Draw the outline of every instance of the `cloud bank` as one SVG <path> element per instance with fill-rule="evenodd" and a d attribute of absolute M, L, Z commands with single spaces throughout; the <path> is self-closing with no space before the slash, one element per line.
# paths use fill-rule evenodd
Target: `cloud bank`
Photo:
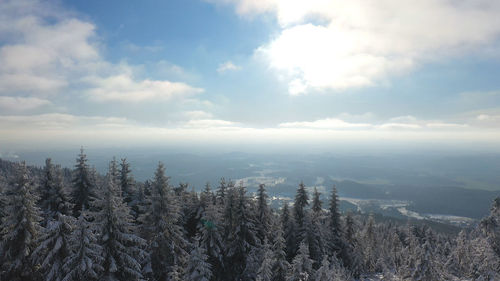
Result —
<path fill-rule="evenodd" d="M 265 57 L 270 67 L 286 78 L 289 84 L 289 93 L 293 95 L 305 94 L 312 91 L 339 90 L 377 85 L 395 76 L 406 73 L 429 61 L 437 60 L 459 54 L 474 52 L 478 53 L 494 44 L 500 32 L 500 2 L 495 0 L 465 0 L 461 1 L 439 0 L 406 1 L 396 0 L 382 0 L 378 1 L 360 0 L 345 1 L 337 0 L 319 0 L 301 1 L 279 0 L 210 0 L 209 2 L 234 5 L 238 14 L 245 16 L 252 16 L 265 13 L 276 17 L 281 27 L 279 33 L 268 43 L 258 48 L 257 55 Z"/>

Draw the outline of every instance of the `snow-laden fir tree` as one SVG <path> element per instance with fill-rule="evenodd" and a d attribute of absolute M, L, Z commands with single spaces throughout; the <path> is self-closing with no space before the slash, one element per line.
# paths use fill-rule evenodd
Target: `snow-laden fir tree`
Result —
<path fill-rule="evenodd" d="M 285 202 L 282 209 L 281 220 L 282 227 L 283 231 L 283 237 L 285 241 L 285 247 L 284 249 L 286 253 L 287 261 L 291 261 L 295 255 L 295 250 L 297 239 L 295 229 L 295 224 L 293 219 L 290 214 L 289 208 L 287 202 Z"/>
<path fill-rule="evenodd" d="M 318 216 L 314 216 L 311 212 L 307 212 L 306 215 L 304 224 L 306 231 L 305 236 L 303 241 L 305 242 L 308 247 L 309 251 L 310 258 L 314 261 L 313 266 L 316 270 L 320 266 L 324 252 L 324 245 L 321 233 L 319 218 Z"/>
<path fill-rule="evenodd" d="M 313 262 L 310 258 L 308 248 L 305 243 L 301 243 L 298 252 L 293 261 L 291 266 L 291 270 L 287 279 L 287 281 L 302 281 L 313 280 Z"/>
<path fill-rule="evenodd" d="M 219 186 L 216 192 L 217 204 L 223 206 L 225 205 L 226 187 L 227 188 L 225 179 L 223 176 L 220 181 Z"/>
<path fill-rule="evenodd" d="M 141 271 L 141 262 L 145 255 L 143 249 L 145 241 L 141 238 L 135 235 L 133 231 L 134 227 L 129 208 L 120 195 L 121 191 L 117 177 L 118 173 L 115 160 L 110 163 L 109 171 L 107 177 L 107 183 L 103 187 L 103 192 L 102 197 L 96 201 L 97 206 L 100 211 L 96 216 L 96 221 L 100 227 L 100 242 L 103 252 L 103 256 L 104 260 L 102 264 L 104 271 L 101 280 L 142 280 L 143 278 Z"/>
<path fill-rule="evenodd" d="M 42 211 L 42 216 L 43 218 L 42 225 L 45 226 L 47 222 L 48 218 L 48 214 L 46 214 L 46 210 L 49 210 L 49 205 L 50 203 L 49 198 L 51 193 L 54 189 L 56 179 L 55 178 L 55 170 L 51 158 L 47 158 L 45 162 L 45 167 L 44 165 L 43 173 L 40 180 L 40 184 L 38 188 L 38 192 L 40 199 L 39 205 Z"/>
<path fill-rule="evenodd" d="M 462 229 L 456 239 L 456 244 L 454 248 L 448 258 L 446 262 L 445 266 L 448 271 L 455 276 L 460 278 L 465 277 L 470 277 L 471 269 L 471 252 L 472 254 L 471 244 L 466 231 Z"/>
<path fill-rule="evenodd" d="M 131 204 L 134 199 L 135 191 L 135 182 L 133 177 L 131 173 L 130 165 L 127 161 L 126 158 L 122 158 L 121 161 L 120 166 L 120 170 L 119 175 L 120 179 L 121 197 L 122 195 L 124 201 L 130 206 L 132 206 Z"/>
<path fill-rule="evenodd" d="M 377 243 L 377 239 L 375 231 L 375 224 L 374 220 L 373 215 L 370 215 L 362 235 L 363 235 L 362 241 L 364 245 L 364 250 L 363 254 L 364 260 L 364 269 L 368 272 L 372 273 L 377 271 L 377 262 L 378 258 Z"/>
<path fill-rule="evenodd" d="M 274 242 L 272 249 L 272 274 L 271 281 L 285 281 L 290 268 L 290 265 L 286 259 L 285 246 L 285 240 L 283 237 L 283 232 L 282 227 L 280 222 L 276 221 L 273 226 Z"/>
<path fill-rule="evenodd" d="M 94 281 L 98 280 L 103 269 L 101 265 L 103 261 L 102 253 L 102 249 L 97 242 L 95 225 L 88 222 L 87 213 L 86 209 L 82 209 L 78 218 L 75 229 L 71 236 L 70 243 L 71 251 L 64 261 L 64 264 L 62 268 L 65 276 L 62 281 Z"/>
<path fill-rule="evenodd" d="M 313 212 L 314 212 L 316 216 L 320 214 L 322 210 L 322 203 L 320 199 L 321 193 L 319 192 L 318 191 L 316 187 L 314 187 L 313 199 L 311 208 Z"/>
<path fill-rule="evenodd" d="M 495 253 L 498 258 L 500 258 L 500 196 L 494 199 L 491 209 L 490 215 L 481 221 L 481 229 L 486 238 L 490 244 Z"/>
<path fill-rule="evenodd" d="M 36 196 L 33 183 L 28 173 L 25 163 L 23 162 L 17 165 L 14 182 L 10 184 L 4 194 L 5 204 L 4 210 L 5 215 L 2 222 L 0 249 L 0 280 L 7 280 L 11 281 L 20 280 L 36 280 L 38 267 L 32 263 L 31 256 L 37 245 L 37 239 L 41 228 L 39 224 L 41 220 L 40 211 L 36 204 L 38 197 Z"/>
<path fill-rule="evenodd" d="M 211 280 L 212 273 L 211 270 L 211 265 L 207 261 L 208 257 L 205 252 L 205 249 L 199 245 L 198 241 L 195 240 L 193 247 L 190 253 L 189 258 L 184 276 L 184 281 L 207 281 Z"/>
<path fill-rule="evenodd" d="M 264 255 L 259 268 L 257 272 L 257 276 L 256 281 L 272 281 L 273 276 L 272 266 L 273 268 L 273 253 L 269 246 L 266 239 L 264 246 Z"/>
<path fill-rule="evenodd" d="M 226 267 L 229 279 L 232 280 L 237 280 L 243 276 L 241 276 L 247 266 L 247 260 L 249 259 L 249 255 L 255 247 L 260 246 L 257 236 L 254 219 L 252 216 L 250 202 L 246 194 L 246 189 L 241 183 L 237 190 L 236 201 L 234 207 L 234 221 L 228 238 L 226 244 L 227 245 L 226 252 L 227 263 L 232 265 Z"/>
<path fill-rule="evenodd" d="M 72 233 L 74 229 L 75 218 L 70 215 L 72 207 L 66 194 L 63 183 L 62 172 L 59 166 L 51 167 L 53 182 L 46 198 L 46 208 L 45 213 L 47 221 L 39 239 L 39 245 L 35 250 L 33 254 L 33 261 L 42 268 L 39 269 L 43 275 L 44 280 L 49 281 L 61 281 L 65 275 L 63 270 L 62 270 L 65 258 L 69 256 L 71 252 L 70 243 Z M 46 170 L 50 164 L 46 164 Z"/>
<path fill-rule="evenodd" d="M 333 281 L 334 279 L 333 272 L 330 268 L 330 263 L 328 260 L 328 256 L 326 255 L 325 254 L 322 260 L 321 265 L 316 272 L 314 278 L 315 281 Z"/>
<path fill-rule="evenodd" d="M 87 158 L 84 151 L 82 147 L 80 153 L 76 160 L 75 171 L 74 169 L 72 184 L 73 182 L 72 202 L 74 203 L 73 212 L 74 217 L 78 217 L 80 212 L 84 208 L 90 211 L 91 207 L 91 203 L 94 199 L 96 197 L 94 193 L 94 184 L 92 180 L 92 171 L 89 170 L 87 163 Z"/>
<path fill-rule="evenodd" d="M 416 251 L 415 266 L 411 275 L 412 280 L 419 281 L 423 281 L 444 280 L 439 268 L 438 264 L 433 254 L 433 250 L 429 241 L 426 241 L 423 245 L 419 246 Z"/>
<path fill-rule="evenodd" d="M 206 252 L 208 256 L 208 261 L 212 266 L 212 272 L 216 275 L 222 272 L 223 268 L 224 255 L 223 248 L 224 250 L 223 240 L 221 235 L 222 227 L 220 214 L 217 205 L 212 204 L 208 204 L 199 225 L 200 239 L 200 245 Z"/>
<path fill-rule="evenodd" d="M 150 235 L 149 237 L 151 268 L 155 280 L 167 280 L 168 275 L 176 265 L 182 269 L 187 260 L 187 251 L 188 243 L 185 239 L 183 230 L 178 223 L 180 212 L 174 194 L 169 183 L 169 179 L 165 174 L 165 166 L 160 162 L 155 173 L 155 178 L 151 185 L 151 204 L 149 209 L 143 217 L 143 220 L 147 231 Z"/>
<path fill-rule="evenodd" d="M 338 197 L 336 189 L 334 185 L 330 198 L 330 202 L 328 210 L 329 210 L 328 217 L 328 221 L 327 228 L 328 226 L 326 241 L 327 239 L 327 249 L 332 256 L 334 254 L 340 257 L 343 244 L 342 237 L 342 232 L 341 219 L 340 214 L 338 208 Z"/>
<path fill-rule="evenodd" d="M 256 219 L 257 225 L 256 225 L 258 232 L 258 236 L 262 244 L 265 239 L 271 239 L 272 234 L 270 232 L 270 221 L 271 219 L 270 214 L 270 210 L 267 202 L 268 196 L 264 184 L 260 184 L 257 193 L 257 221 Z"/>
<path fill-rule="evenodd" d="M 296 230 L 296 241 L 299 242 L 305 237 L 305 233 L 306 229 L 304 227 L 304 222 L 306 214 L 306 208 L 309 204 L 308 202 L 309 198 L 308 194 L 306 190 L 303 182 L 301 182 L 297 190 L 294 203 L 293 210 L 295 224 Z M 294 250 L 298 249 L 299 245 L 297 243 Z"/>
<path fill-rule="evenodd" d="M 44 213 L 46 220 L 52 220 L 56 219 L 59 214 L 65 215 L 66 216 L 71 215 L 72 204 L 70 203 L 70 199 L 67 188 L 64 183 L 62 168 L 58 165 L 54 166 L 50 164 L 51 168 L 49 169 L 46 167 L 45 169 L 50 171 L 51 184 L 45 186 L 49 187 L 46 198 L 43 202 L 42 209 Z"/>

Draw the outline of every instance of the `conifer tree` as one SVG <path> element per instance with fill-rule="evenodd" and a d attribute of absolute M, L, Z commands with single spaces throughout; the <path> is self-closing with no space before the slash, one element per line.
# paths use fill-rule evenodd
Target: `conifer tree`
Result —
<path fill-rule="evenodd" d="M 225 180 L 223 176 L 220 181 L 219 186 L 216 192 L 217 204 L 223 206 L 225 205 L 226 187 L 227 188 Z"/>
<path fill-rule="evenodd" d="M 246 195 L 246 188 L 241 184 L 238 190 L 237 200 L 234 211 L 234 219 L 233 228 L 227 242 L 227 254 L 228 262 L 225 264 L 232 264 L 231 268 L 228 268 L 230 277 L 236 280 L 241 277 L 241 275 L 247 266 L 247 260 L 251 251 L 259 245 L 255 227 L 254 219 L 251 217 L 249 201 Z"/>
<path fill-rule="evenodd" d="M 285 246 L 285 241 L 283 237 L 283 232 L 282 228 L 278 225 L 274 232 L 275 236 L 273 248 L 272 265 L 272 274 L 271 281 L 286 281 L 287 274 L 289 270 L 290 265 L 286 259 Z"/>
<path fill-rule="evenodd" d="M 291 261 L 295 255 L 296 251 L 296 247 L 297 239 L 295 229 L 295 225 L 294 221 L 290 215 L 289 207 L 287 202 L 285 202 L 282 209 L 281 222 L 282 223 L 283 235 L 285 242 L 285 249 L 287 260 Z"/>
<path fill-rule="evenodd" d="M 303 241 L 308 248 L 310 257 L 313 261 L 313 266 L 316 270 L 319 267 L 323 256 L 323 248 L 324 250 L 318 219 L 317 217 L 313 217 L 310 213 L 306 213 L 304 221 L 305 235 Z"/>
<path fill-rule="evenodd" d="M 337 191 L 334 185 L 332 192 L 329 206 L 328 223 L 328 232 L 327 230 L 328 236 L 327 238 L 328 242 L 328 250 L 333 254 L 339 255 L 342 248 L 342 232 L 340 214 L 338 210 L 338 200 Z"/>
<path fill-rule="evenodd" d="M 37 245 L 37 238 L 41 229 L 39 223 L 41 220 L 40 211 L 36 205 L 38 198 L 35 193 L 33 183 L 28 173 L 25 163 L 21 162 L 16 169 L 16 177 L 14 181 L 8 188 L 5 194 L 5 215 L 3 218 L 1 233 L 2 240 L 0 244 L 0 280 L 36 280 L 37 269 L 33 264 L 31 260 L 31 255 Z"/>
<path fill-rule="evenodd" d="M 269 247 L 270 246 L 266 243 L 264 247 L 264 255 L 262 260 L 261 265 L 258 270 L 256 280 L 259 281 L 272 281 L 272 277 L 273 271 L 272 273 L 273 261 L 273 253 Z"/>
<path fill-rule="evenodd" d="M 75 217 L 79 217 L 80 211 L 84 208 L 90 211 L 91 203 L 94 199 L 96 197 L 93 190 L 92 173 L 89 169 L 87 163 L 87 158 L 84 152 L 83 148 L 81 148 L 79 156 L 76 160 L 77 164 L 75 165 L 75 169 L 72 182 L 73 184 L 72 201 L 74 205 L 73 210 L 73 214 Z"/>
<path fill-rule="evenodd" d="M 130 164 L 126 161 L 126 157 L 121 159 L 120 167 L 120 171 L 119 175 L 120 179 L 121 197 L 122 196 L 124 201 L 130 206 L 134 198 L 135 190 L 135 182 L 130 169 Z"/>
<path fill-rule="evenodd" d="M 40 271 L 43 273 L 44 280 L 51 281 L 61 281 L 64 277 L 64 272 L 62 269 L 65 258 L 69 256 L 71 252 L 70 244 L 71 234 L 74 229 L 75 218 L 70 215 L 70 211 L 72 207 L 68 200 L 63 184 L 62 173 L 60 167 L 56 166 L 51 168 L 53 182 L 46 198 L 46 226 L 43 230 L 39 239 L 39 245 L 33 253 L 33 261 L 41 267 Z M 48 167 L 50 163 L 46 163 L 46 172 Z"/>
<path fill-rule="evenodd" d="M 297 254 L 292 263 L 292 267 L 291 271 L 287 280 L 290 281 L 302 281 L 313 280 L 313 262 L 310 258 L 308 248 L 305 243 L 301 243 Z"/>
<path fill-rule="evenodd" d="M 325 255 L 322 260 L 321 265 L 316 272 L 314 280 L 317 281 L 333 281 L 333 272 L 330 268 L 330 262 L 328 261 L 328 257 L 329 256 Z"/>
<path fill-rule="evenodd" d="M 321 213 L 322 209 L 322 203 L 320 199 L 321 192 L 320 194 L 315 186 L 314 188 L 313 198 L 312 207 L 313 212 L 317 215 Z"/>
<path fill-rule="evenodd" d="M 262 244 L 266 238 L 267 240 L 271 234 L 269 232 L 270 228 L 270 212 L 269 207 L 267 202 L 268 196 L 266 192 L 265 185 L 260 183 L 257 193 L 257 222 L 258 236 Z"/>
<path fill-rule="evenodd" d="M 147 231 L 152 236 L 149 236 L 151 248 L 150 250 L 151 262 L 151 267 L 155 280 L 166 280 L 168 273 L 172 271 L 175 265 L 181 267 L 187 262 L 187 253 L 186 251 L 188 244 L 184 237 L 182 229 L 178 223 L 180 213 L 179 208 L 174 199 L 174 195 L 169 182 L 169 178 L 165 174 L 165 166 L 160 162 L 155 173 L 155 177 L 151 187 L 151 203 L 150 210 L 144 215 L 143 219 L 145 222 Z"/>
<path fill-rule="evenodd" d="M 212 272 L 216 275 L 221 274 L 223 267 L 224 254 L 223 249 L 223 240 L 221 235 L 222 227 L 219 211 L 216 205 L 209 204 L 202 218 L 199 227 L 200 237 L 200 246 L 204 249 L 208 256 L 207 260 L 212 266 Z"/>
<path fill-rule="evenodd" d="M 130 215 L 130 210 L 120 195 L 121 192 L 118 180 L 118 173 L 115 159 L 110 164 L 109 171 L 107 177 L 107 183 L 104 187 L 103 198 L 96 201 L 100 211 L 96 218 L 96 220 L 101 227 L 101 237 L 100 242 L 103 252 L 103 256 L 104 260 L 102 265 L 104 269 L 103 278 L 107 280 L 141 280 L 143 277 L 141 271 L 141 261 L 145 254 L 142 249 L 144 241 L 133 233 L 132 219 Z"/>
<path fill-rule="evenodd" d="M 88 222 L 87 213 L 86 209 L 82 209 L 76 223 L 76 231 L 73 232 L 70 241 L 70 245 L 71 251 L 70 255 L 65 258 L 63 267 L 62 268 L 65 276 L 62 281 L 94 281 L 98 280 L 103 269 L 101 265 L 103 261 L 102 253 L 102 249 L 98 244 L 95 236 L 96 230 L 94 225 Z"/>
<path fill-rule="evenodd" d="M 190 253 L 184 280 L 189 281 L 210 281 L 212 274 L 211 269 L 211 265 L 207 261 L 208 257 L 205 253 L 204 248 L 198 245 L 197 241 L 195 241 L 193 249 Z"/>
<path fill-rule="evenodd" d="M 47 214 L 49 207 L 50 201 L 49 197 L 54 189 L 56 179 L 55 178 L 55 171 L 54 166 L 52 163 L 51 158 L 47 158 L 45 162 L 45 166 L 44 167 L 42 176 L 40 180 L 39 190 L 40 200 L 39 205 L 41 209 L 43 218 L 42 225 L 45 226 L 47 222 L 48 218 L 47 219 L 48 214 Z"/>
<path fill-rule="evenodd" d="M 297 227 L 300 232 L 303 227 L 305 215 L 306 209 L 305 211 L 305 207 L 309 204 L 308 202 L 309 198 L 303 182 L 302 181 L 299 185 L 295 198 L 294 207 L 294 217 Z"/>

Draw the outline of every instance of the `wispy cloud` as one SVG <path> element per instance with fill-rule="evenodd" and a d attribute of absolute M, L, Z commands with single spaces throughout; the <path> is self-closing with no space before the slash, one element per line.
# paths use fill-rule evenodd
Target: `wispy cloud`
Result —
<path fill-rule="evenodd" d="M 24 98 L 26 97 L 18 97 L 0 96 L 0 110 L 5 113 L 6 112 L 21 112 L 28 111 L 47 106 L 52 104 L 49 100 L 32 97 Z"/>
<path fill-rule="evenodd" d="M 279 127 L 290 128 L 304 128 L 325 129 L 342 129 L 365 128 L 369 128 L 373 126 L 371 124 L 361 123 L 351 123 L 344 121 L 340 119 L 332 118 L 322 119 L 313 121 L 299 122 L 287 122 L 279 124 Z"/>
<path fill-rule="evenodd" d="M 178 82 L 147 80 L 138 81 L 133 79 L 130 75 L 124 74 L 120 75 L 102 78 L 98 77 L 90 80 L 89 81 L 94 87 L 88 90 L 87 92 L 91 99 L 98 102 L 118 101 L 122 102 L 167 101 L 176 98 L 182 98 L 198 94 L 204 91 L 200 88 L 196 88 L 184 83 Z"/>
<path fill-rule="evenodd" d="M 222 74 L 223 73 L 230 71 L 236 71 L 241 70 L 241 67 L 236 65 L 232 62 L 230 61 L 226 61 L 218 66 L 217 71 L 217 72 Z"/>

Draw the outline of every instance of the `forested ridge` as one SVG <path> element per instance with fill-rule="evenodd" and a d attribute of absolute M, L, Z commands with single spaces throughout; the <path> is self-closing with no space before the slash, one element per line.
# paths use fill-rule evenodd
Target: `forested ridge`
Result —
<path fill-rule="evenodd" d="M 73 170 L 62 168 L 47 158 L 44 168 L 28 167 L 22 162 L 0 161 L 0 280 L 52 280 L 56 281 L 91 280 L 228 280 L 290 281 L 301 280 L 334 281 L 347 280 L 436 280 L 500 280 L 500 197 L 492 202 L 491 213 L 472 229 L 464 229 L 457 235 L 437 232 L 425 226 L 395 224 L 389 221 L 377 223 L 373 217 L 354 213 L 339 213 L 336 189 L 332 187 L 327 201 L 323 202 L 317 189 L 310 195 L 302 182 L 298 186 L 293 205 L 285 204 L 278 209 L 270 208 L 265 186 L 261 184 L 256 194 L 249 194 L 243 184 L 223 179 L 214 187 L 207 183 L 202 192 L 196 192 L 185 183 L 173 185 L 167 175 L 164 165 L 160 162 L 151 180 L 140 182 L 134 180 L 129 163 L 124 159 L 111 161 L 106 175 L 101 175 L 91 168 L 83 151 L 78 156 Z"/>

